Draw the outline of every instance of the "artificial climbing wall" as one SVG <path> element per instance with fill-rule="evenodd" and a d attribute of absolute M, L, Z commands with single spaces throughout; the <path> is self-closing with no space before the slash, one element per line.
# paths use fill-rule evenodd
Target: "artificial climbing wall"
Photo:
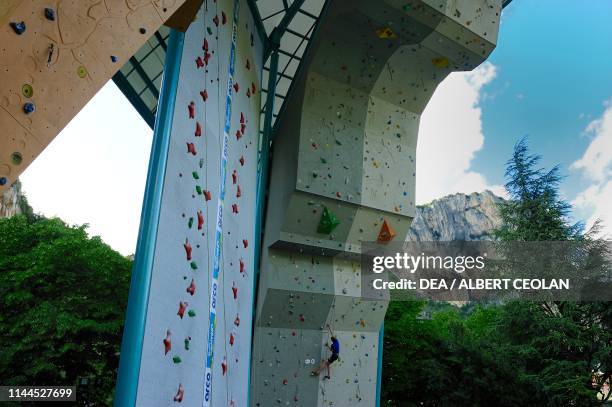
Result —
<path fill-rule="evenodd" d="M 56 0 L 47 2 L 26 0 L 1 0 L 0 5 L 0 130 L 0 193 L 14 182 L 18 176 L 97 92 L 168 18 L 174 15 L 184 3 L 192 3 L 197 0 Z M 177 13 L 175 19 L 177 24 L 181 22 L 182 13 Z"/>
<path fill-rule="evenodd" d="M 310 406 L 372 406 L 376 404 L 376 392 L 379 332 L 387 306 L 385 298 L 363 298 L 360 263 L 353 256 L 361 254 L 361 243 L 374 241 L 382 245 L 392 240 L 404 240 L 415 212 L 415 156 L 420 116 L 438 84 L 452 71 L 471 70 L 486 59 L 495 46 L 502 0 L 415 0 L 401 1 L 337 0 L 331 3 L 298 77 L 275 136 L 271 182 L 257 309 L 252 374 L 251 406 L 289 405 Z M 323 345 L 330 342 L 327 324 L 336 332 L 341 345 L 340 360 L 332 365 L 331 380 L 309 376 L 310 371 L 330 355 Z M 427 182 L 427 174 L 420 174 L 419 182 Z"/>
<path fill-rule="evenodd" d="M 176 404 L 191 406 L 245 406 L 247 402 L 252 327 L 255 197 L 260 98 L 260 84 L 262 47 L 255 34 L 255 26 L 245 1 L 222 0 L 204 2 L 195 20 L 186 32 L 173 120 L 168 160 L 163 187 L 162 206 L 157 236 L 138 388 L 137 406 L 166 406 Z"/>

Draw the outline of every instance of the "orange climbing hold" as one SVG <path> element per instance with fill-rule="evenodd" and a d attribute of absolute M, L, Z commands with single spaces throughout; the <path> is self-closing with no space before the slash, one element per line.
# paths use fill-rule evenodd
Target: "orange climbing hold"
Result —
<path fill-rule="evenodd" d="M 377 240 L 379 242 L 388 242 L 392 240 L 396 235 L 396 233 L 394 229 L 390 226 L 386 220 L 384 220 L 381 228 L 378 235 Z"/>
<path fill-rule="evenodd" d="M 198 222 L 198 230 L 201 230 L 203 226 L 204 222 L 204 219 L 203 214 L 201 210 L 198 210 L 197 214 Z"/>
<path fill-rule="evenodd" d="M 171 349 L 171 332 L 168 328 L 166 337 L 163 341 L 165 352 L 164 354 L 166 355 Z"/>
<path fill-rule="evenodd" d="M 184 395 L 184 388 L 182 384 L 179 384 L 179 386 L 176 394 L 174 397 L 174 402 L 178 402 L 181 403 L 183 399 Z"/>

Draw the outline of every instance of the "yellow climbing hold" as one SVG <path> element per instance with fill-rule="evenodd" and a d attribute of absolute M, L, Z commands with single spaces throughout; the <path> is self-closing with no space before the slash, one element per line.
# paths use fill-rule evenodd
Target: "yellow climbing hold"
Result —
<path fill-rule="evenodd" d="M 83 66 L 79 66 L 77 69 L 77 75 L 81 78 L 85 78 L 87 75 L 87 69 Z"/>
<path fill-rule="evenodd" d="M 386 28 L 381 28 L 376 31 L 377 36 L 381 39 L 397 38 L 397 35 L 388 27 L 384 27 Z"/>
<path fill-rule="evenodd" d="M 33 87 L 29 84 L 24 84 L 22 87 L 22 93 L 24 97 L 29 98 L 33 96 Z"/>
<path fill-rule="evenodd" d="M 446 58 L 442 58 L 436 58 L 432 59 L 432 64 L 438 68 L 447 68 L 449 65 L 449 60 Z"/>

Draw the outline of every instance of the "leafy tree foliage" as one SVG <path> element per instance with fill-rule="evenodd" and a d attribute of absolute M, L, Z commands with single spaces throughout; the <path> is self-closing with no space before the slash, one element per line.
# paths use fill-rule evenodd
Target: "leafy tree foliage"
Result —
<path fill-rule="evenodd" d="M 98 380 L 88 396 L 95 405 L 110 404 L 115 382 L 124 311 L 126 307 L 131 261 L 115 252 L 97 237 L 89 238 L 85 226 L 70 227 L 58 219 L 47 219 L 30 214 L 0 220 L 0 325 L 0 376 L 4 385 L 76 385 L 79 377 L 93 377 Z"/>

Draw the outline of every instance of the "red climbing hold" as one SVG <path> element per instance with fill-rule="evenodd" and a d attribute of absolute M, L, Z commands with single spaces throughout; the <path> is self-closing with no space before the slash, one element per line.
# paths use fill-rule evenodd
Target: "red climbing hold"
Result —
<path fill-rule="evenodd" d="M 282 385 L 287 385 L 288 383 L 288 379 L 286 378 L 284 378 L 282 382 L 284 384 Z"/>
<path fill-rule="evenodd" d="M 188 106 L 189 118 L 192 119 L 195 117 L 195 104 L 192 100 Z"/>
<path fill-rule="evenodd" d="M 167 330 L 167 334 L 165 339 L 163 339 L 163 341 L 165 352 L 164 354 L 166 355 L 171 349 L 171 331 L 169 330 Z"/>
<path fill-rule="evenodd" d="M 184 395 L 184 388 L 182 384 L 179 384 L 179 386 L 176 394 L 174 397 L 174 402 L 178 402 L 181 403 L 183 399 Z"/>
<path fill-rule="evenodd" d="M 292 331 L 292 336 L 296 336 L 296 332 L 294 331 Z"/>
<path fill-rule="evenodd" d="M 241 133 L 245 134 L 244 133 L 246 128 L 246 126 L 243 122 L 241 125 L 241 131 L 240 129 Z"/>
<path fill-rule="evenodd" d="M 236 139 L 239 140 L 242 136 L 242 134 L 240 130 L 237 130 L 236 133 Z"/>
<path fill-rule="evenodd" d="M 197 214 L 198 222 L 198 230 L 201 230 L 203 226 L 204 222 L 204 219 L 203 214 L 201 210 L 198 210 Z"/>
<path fill-rule="evenodd" d="M 380 230 L 377 238 L 378 242 L 388 242 L 392 240 L 396 235 L 396 233 L 392 227 L 388 224 L 386 220 L 384 220 L 382 226 Z"/>
<path fill-rule="evenodd" d="M 196 288 L 195 282 L 193 278 L 188 288 L 186 290 L 189 294 L 193 296 L 195 292 Z"/>
<path fill-rule="evenodd" d="M 208 190 L 204 190 L 204 196 L 206 201 L 210 201 L 211 199 L 211 192 Z"/>
<path fill-rule="evenodd" d="M 208 97 L 207 90 L 203 90 L 199 92 L 201 93 L 200 94 L 204 102 L 206 102 Z"/>
<path fill-rule="evenodd" d="M 246 94 L 249 99 L 251 95 L 250 89 L 247 89 L 247 90 Z"/>
<path fill-rule="evenodd" d="M 238 205 L 234 203 L 233 205 L 232 203 L 232 212 L 238 214 L 239 212 Z"/>
<path fill-rule="evenodd" d="M 241 325 L 240 324 L 240 319 L 238 315 L 237 315 L 234 321 L 234 324 L 237 326 Z"/>
<path fill-rule="evenodd" d="M 232 289 L 234 299 L 237 299 L 238 288 L 235 286 L 235 282 L 233 282 Z"/>
<path fill-rule="evenodd" d="M 225 356 L 221 364 L 222 369 L 222 373 L 224 376 L 227 372 L 227 366 L 226 359 Z"/>
<path fill-rule="evenodd" d="M 179 304 L 179 309 L 177 313 L 178 316 L 182 319 L 184 315 L 186 309 L 189 303 L 180 301 Z"/>
<path fill-rule="evenodd" d="M 339 198 L 341 198 L 341 193 L 340 192 L 336 192 L 336 196 Z"/>
<path fill-rule="evenodd" d="M 183 244 L 186 254 L 187 260 L 190 261 L 191 261 L 192 257 L 192 248 L 188 241 L 188 239 L 187 238 L 184 244 Z"/>
<path fill-rule="evenodd" d="M 245 161 L 243 156 L 241 156 L 239 160 L 239 161 L 242 167 L 243 166 L 244 166 Z"/>
<path fill-rule="evenodd" d="M 252 82 L 251 87 L 252 94 L 255 94 L 256 90 L 256 84 L 255 86 L 254 82 Z"/>
<path fill-rule="evenodd" d="M 195 137 L 200 137 L 202 133 L 201 126 L 199 122 L 196 122 Z"/>
<path fill-rule="evenodd" d="M 244 273 L 245 269 L 244 261 L 241 258 L 239 261 L 240 269 L 240 273 Z"/>
<path fill-rule="evenodd" d="M 243 113 L 241 111 L 240 116 L 240 122 L 241 124 L 245 123 L 245 118 Z"/>
<path fill-rule="evenodd" d="M 208 65 L 209 60 L 211 56 L 212 55 L 208 52 L 205 52 L 204 59 L 205 66 L 206 65 Z"/>
<path fill-rule="evenodd" d="M 203 59 L 199 56 L 198 56 L 195 62 L 196 62 L 196 64 L 197 68 L 201 68 L 204 67 L 204 63 Z"/>
<path fill-rule="evenodd" d="M 317 143 L 312 142 L 311 145 L 315 150 L 318 149 L 318 148 L 316 144 Z"/>
<path fill-rule="evenodd" d="M 235 169 L 232 174 L 233 185 L 234 184 L 236 184 L 237 180 L 237 172 Z"/>
<path fill-rule="evenodd" d="M 208 51 L 209 49 L 209 45 L 207 39 L 205 38 L 204 40 L 202 49 L 205 51 Z"/>
<path fill-rule="evenodd" d="M 248 240 L 244 239 L 243 240 L 243 244 L 244 248 L 247 248 L 248 246 Z"/>
<path fill-rule="evenodd" d="M 249 70 L 250 70 L 250 62 L 248 58 L 246 60 L 246 69 Z"/>
<path fill-rule="evenodd" d="M 190 153 L 195 156 L 197 154 L 196 151 L 194 143 L 187 143 L 187 149 L 188 153 Z"/>
<path fill-rule="evenodd" d="M 234 337 L 233 333 L 231 333 L 229 339 L 230 346 L 233 346 L 235 338 Z"/>
<path fill-rule="evenodd" d="M 216 27 L 217 26 L 219 25 L 219 19 L 217 15 L 215 15 L 214 19 L 213 17 L 213 21 Z"/>
<path fill-rule="evenodd" d="M 239 90 L 239 85 L 238 83 L 234 83 L 233 87 L 234 87 L 235 92 L 238 92 Z"/>
<path fill-rule="evenodd" d="M 305 318 L 303 314 L 301 314 L 300 313 L 299 318 L 301 322 L 305 322 Z"/>
<path fill-rule="evenodd" d="M 237 188 L 236 197 L 239 198 L 241 197 L 241 190 L 239 185 Z"/>
<path fill-rule="evenodd" d="M 227 17 L 225 13 L 225 12 L 222 11 L 222 24 L 226 24 L 227 22 Z"/>

